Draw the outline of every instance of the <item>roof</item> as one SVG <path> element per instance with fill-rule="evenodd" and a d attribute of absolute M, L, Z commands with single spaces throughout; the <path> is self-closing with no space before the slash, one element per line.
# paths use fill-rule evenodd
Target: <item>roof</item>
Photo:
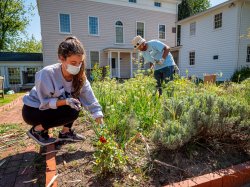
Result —
<path fill-rule="evenodd" d="M 28 53 L 12 52 L 0 52 L 0 61 L 43 61 L 43 57 L 42 53 Z"/>
<path fill-rule="evenodd" d="M 121 52 L 131 52 L 135 49 L 133 48 L 129 48 L 115 47 L 108 47 L 102 50 L 105 52 L 112 51 L 116 52 L 120 51 Z"/>
<path fill-rule="evenodd" d="M 204 11 L 194 15 L 188 17 L 181 20 L 176 23 L 181 24 L 187 21 L 189 21 L 195 18 L 199 17 L 215 10 L 225 6 L 228 5 L 232 4 L 234 2 L 238 0 L 229 0 L 227 1 L 223 2 L 225 3 L 218 4 L 218 5 L 208 9 Z"/>

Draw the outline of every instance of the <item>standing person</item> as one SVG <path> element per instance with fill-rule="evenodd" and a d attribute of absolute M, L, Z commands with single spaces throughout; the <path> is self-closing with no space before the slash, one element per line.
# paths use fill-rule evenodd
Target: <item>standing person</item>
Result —
<path fill-rule="evenodd" d="M 154 76 L 157 81 L 157 88 L 159 92 L 159 95 L 162 95 L 162 84 L 164 80 L 166 82 L 173 79 L 174 70 L 176 65 L 173 58 L 172 54 L 170 52 L 170 47 L 166 45 L 160 41 L 156 40 L 151 40 L 147 42 L 146 41 L 145 39 L 138 35 L 138 36 L 134 37 L 132 41 L 132 43 L 135 49 L 137 49 L 141 52 L 143 57 L 145 61 L 145 63 L 151 63 L 151 68 L 153 64 L 154 72 Z"/>
<path fill-rule="evenodd" d="M 43 69 L 36 73 L 35 80 L 35 85 L 30 92 L 24 96 L 23 101 L 24 105 L 22 111 L 23 118 L 26 123 L 33 127 L 27 132 L 28 136 L 34 140 L 39 144 L 43 146 L 51 144 L 56 142 L 56 139 L 48 137 L 48 129 L 59 126 L 63 126 L 61 131 L 59 133 L 58 140 L 81 141 L 85 139 L 84 137 L 74 132 L 72 129 L 73 122 L 77 119 L 82 106 L 90 112 L 98 124 L 103 124 L 103 115 L 101 107 L 97 100 L 87 79 L 85 73 L 85 51 L 80 41 L 75 37 L 68 37 L 63 41 L 61 42 L 58 48 L 58 57 L 60 62 L 43 68 Z"/>

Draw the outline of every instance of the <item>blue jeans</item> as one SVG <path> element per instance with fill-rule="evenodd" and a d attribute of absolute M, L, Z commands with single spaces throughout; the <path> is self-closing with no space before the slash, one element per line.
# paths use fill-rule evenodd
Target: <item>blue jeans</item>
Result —
<path fill-rule="evenodd" d="M 173 80 L 174 70 L 174 66 L 167 66 L 167 67 L 157 70 L 154 71 L 154 76 L 157 81 L 157 86 L 156 86 L 159 92 L 159 95 L 162 95 L 162 85 L 163 81 L 166 83 L 171 80 Z"/>

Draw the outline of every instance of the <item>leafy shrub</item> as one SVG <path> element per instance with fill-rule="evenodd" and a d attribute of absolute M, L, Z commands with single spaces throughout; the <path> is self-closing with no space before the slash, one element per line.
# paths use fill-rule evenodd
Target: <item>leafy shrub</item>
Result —
<path fill-rule="evenodd" d="M 240 82 L 248 78 L 250 78 L 250 67 L 244 67 L 239 70 L 236 70 L 232 76 L 231 79 L 231 81 L 236 82 Z"/>

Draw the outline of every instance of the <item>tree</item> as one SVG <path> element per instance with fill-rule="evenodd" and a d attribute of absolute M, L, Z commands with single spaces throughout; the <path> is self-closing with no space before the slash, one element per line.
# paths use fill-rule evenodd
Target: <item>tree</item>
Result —
<path fill-rule="evenodd" d="M 28 15 L 31 14 L 33 6 L 32 8 L 31 6 L 27 9 L 25 9 L 23 0 L 0 0 L 0 51 L 7 49 L 9 44 L 24 31 L 30 20 L 29 21 Z"/>
<path fill-rule="evenodd" d="M 178 20 L 180 20 L 188 17 L 201 12 L 206 10 L 207 9 L 211 6 L 209 0 L 182 0 L 178 7 Z"/>
<path fill-rule="evenodd" d="M 35 53 L 41 53 L 42 51 L 42 45 L 41 41 L 37 41 L 34 37 L 33 34 L 31 38 L 26 37 L 25 39 L 19 38 L 18 38 L 12 42 L 11 42 L 9 46 L 8 51 L 17 52 Z"/>

